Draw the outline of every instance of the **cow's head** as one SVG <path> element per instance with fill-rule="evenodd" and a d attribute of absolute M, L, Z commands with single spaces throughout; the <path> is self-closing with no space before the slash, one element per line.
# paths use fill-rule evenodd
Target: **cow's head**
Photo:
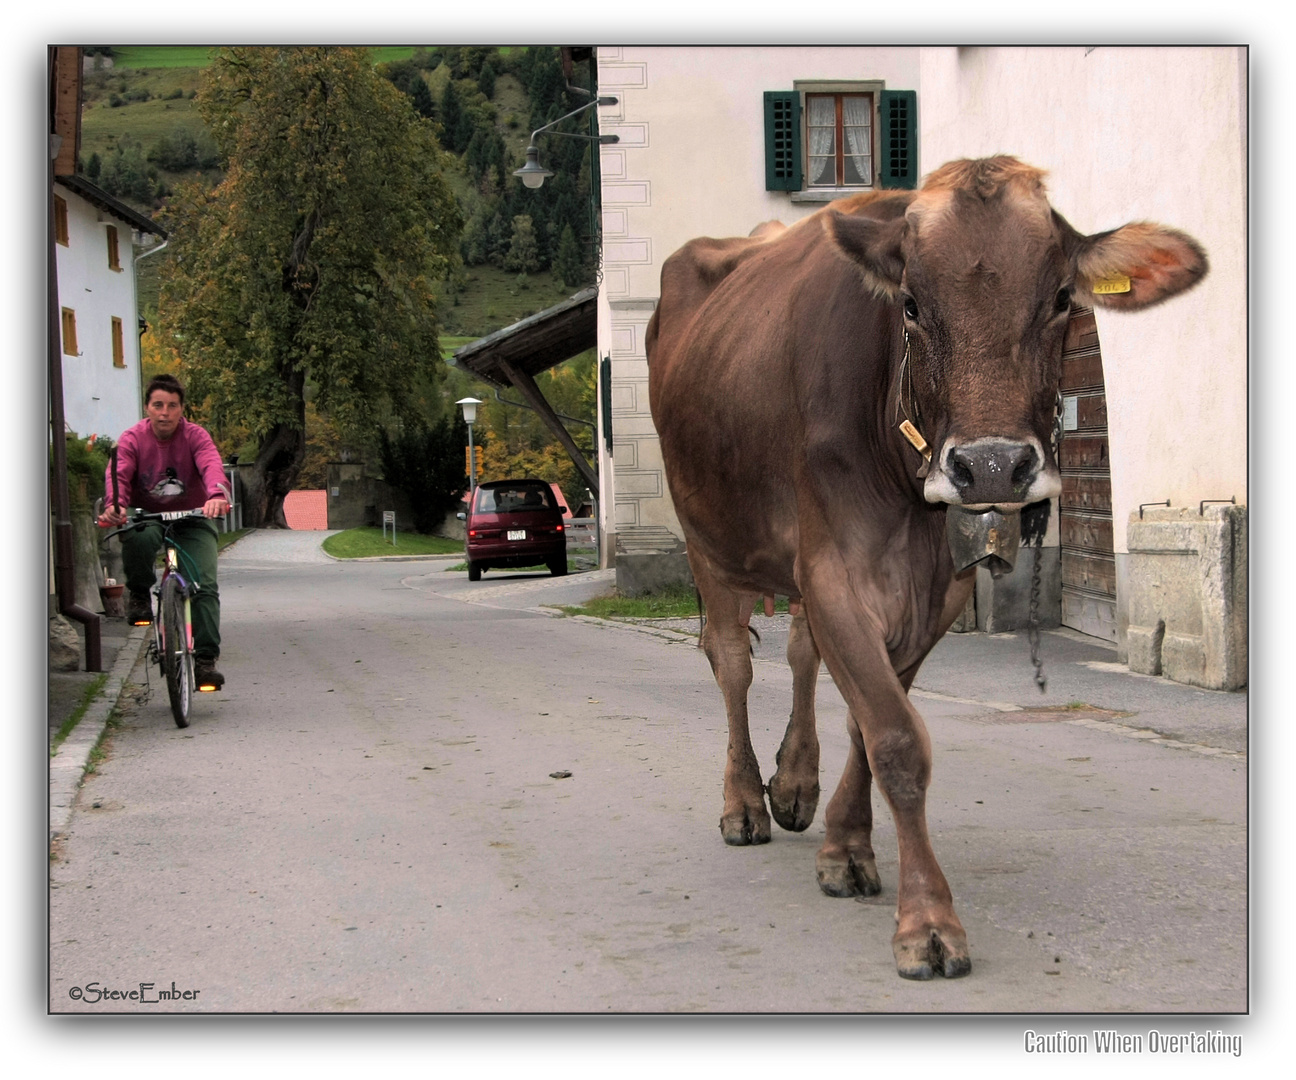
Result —
<path fill-rule="evenodd" d="M 1082 236 L 1049 206 L 1040 171 L 1008 157 L 951 162 L 930 175 L 902 216 L 886 221 L 829 211 L 826 217 L 828 236 L 860 268 L 870 288 L 900 307 L 906 336 L 906 368 L 900 379 L 901 404 L 934 450 L 923 493 L 928 501 L 1007 510 L 1059 494 L 1061 484 L 1052 444 L 1063 339 L 1072 303 L 1130 311 L 1156 304 L 1192 286 L 1207 273 L 1207 259 L 1199 244 L 1183 233 L 1154 224 L 1134 223 L 1094 236 Z"/>

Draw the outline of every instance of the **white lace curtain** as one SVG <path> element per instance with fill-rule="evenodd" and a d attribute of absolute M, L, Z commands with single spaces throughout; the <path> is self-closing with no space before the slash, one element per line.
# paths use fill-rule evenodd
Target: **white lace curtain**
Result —
<path fill-rule="evenodd" d="M 845 151 L 845 183 L 849 185 L 871 183 L 872 172 L 871 163 L 871 98 L 865 95 L 843 95 L 843 119 Z"/>
<path fill-rule="evenodd" d="M 809 128 L 809 183 L 813 185 L 834 185 L 836 181 L 835 159 L 836 155 L 835 139 L 836 119 L 835 99 L 830 96 L 812 96 L 808 98 Z"/>
<path fill-rule="evenodd" d="M 817 186 L 835 186 L 839 183 L 837 174 L 838 152 L 837 96 L 832 95 L 812 95 L 807 98 L 808 120 L 808 183 Z M 842 110 L 841 140 L 843 183 L 849 186 L 872 184 L 871 151 L 871 96 L 863 94 L 841 94 Z"/>

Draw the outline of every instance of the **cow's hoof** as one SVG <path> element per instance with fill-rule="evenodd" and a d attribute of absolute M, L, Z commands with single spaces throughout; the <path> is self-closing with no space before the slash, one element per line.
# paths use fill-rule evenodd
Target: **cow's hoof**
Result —
<path fill-rule="evenodd" d="M 917 980 L 930 980 L 936 972 L 947 978 L 961 977 L 970 973 L 971 965 L 965 936 L 959 932 L 926 928 L 916 935 L 896 936 L 892 943 L 898 974 L 903 978 Z"/>
<path fill-rule="evenodd" d="M 816 872 L 819 886 L 824 893 L 833 897 L 872 896 L 879 894 L 882 889 L 874 857 L 862 857 L 858 860 L 852 855 L 847 855 L 845 859 L 825 855 L 821 852 L 816 857 Z"/>
<path fill-rule="evenodd" d="M 785 830 L 796 832 L 805 831 L 813 821 L 820 793 L 817 782 L 803 787 L 792 781 L 780 780 L 780 773 L 776 772 L 769 782 L 768 790 L 770 810 L 775 821 Z"/>
<path fill-rule="evenodd" d="M 771 838 L 771 828 L 769 816 L 762 807 L 759 813 L 749 809 L 722 816 L 720 823 L 720 829 L 725 843 L 732 846 L 743 846 L 768 843 Z"/>

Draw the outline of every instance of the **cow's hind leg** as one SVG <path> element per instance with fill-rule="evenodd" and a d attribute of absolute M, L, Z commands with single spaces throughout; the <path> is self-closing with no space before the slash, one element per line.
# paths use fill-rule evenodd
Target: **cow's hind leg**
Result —
<path fill-rule="evenodd" d="M 820 749 L 816 728 L 814 706 L 820 656 L 809 627 L 803 605 L 794 612 L 788 642 L 787 657 L 793 676 L 793 705 L 790 720 L 776 758 L 776 771 L 768 785 L 770 811 L 780 827 L 792 831 L 804 831 L 813 821 L 820 793 L 819 780 Z"/>
<path fill-rule="evenodd" d="M 706 617 L 700 644 L 706 654 L 724 698 L 728 727 L 728 746 L 724 776 L 724 803 L 720 826 L 726 844 L 741 845 L 768 843 L 772 833 L 759 766 L 751 743 L 748 724 L 747 695 L 752 679 L 751 646 L 748 628 L 752 609 L 758 597 L 731 589 L 717 581 L 704 557 L 690 549 L 688 555 L 693 575 L 704 604 Z"/>
<path fill-rule="evenodd" d="M 833 897 L 870 896 L 880 893 L 881 885 L 871 841 L 873 817 L 871 803 L 871 773 L 861 734 L 853 717 L 848 717 L 850 744 L 845 770 L 825 813 L 826 833 L 825 840 L 816 856 L 816 874 L 821 890 Z"/>

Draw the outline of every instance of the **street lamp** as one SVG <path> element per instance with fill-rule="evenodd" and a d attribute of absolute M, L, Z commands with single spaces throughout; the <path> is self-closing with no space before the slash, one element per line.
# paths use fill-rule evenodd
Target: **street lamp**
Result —
<path fill-rule="evenodd" d="M 595 99 L 533 132 L 526 153 L 526 164 L 520 169 L 514 171 L 513 175 L 520 177 L 528 188 L 535 189 L 541 187 L 546 177 L 553 176 L 552 172 L 539 164 L 539 152 L 536 142 L 538 136 L 544 133 L 588 140 L 601 144 L 609 144 L 619 142 L 619 136 L 612 134 L 598 136 L 580 133 L 553 131 L 548 130 L 565 120 L 596 106 L 605 106 L 616 105 L 619 100 L 615 97 L 604 96 Z"/>
<path fill-rule="evenodd" d="M 475 491 L 477 485 L 476 476 L 475 453 L 472 429 L 476 419 L 477 407 L 483 401 L 472 397 L 467 397 L 456 402 L 462 409 L 465 422 L 468 428 L 470 477 L 470 493 Z"/>

